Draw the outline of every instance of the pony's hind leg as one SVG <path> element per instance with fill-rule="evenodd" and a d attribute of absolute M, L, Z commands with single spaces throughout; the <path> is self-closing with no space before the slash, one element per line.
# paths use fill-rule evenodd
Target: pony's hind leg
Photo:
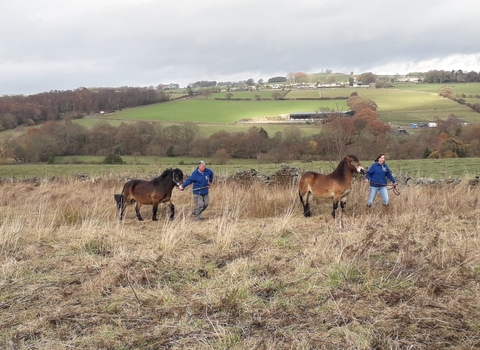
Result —
<path fill-rule="evenodd" d="M 123 195 L 120 200 L 119 211 L 120 209 L 119 220 L 121 221 L 123 219 L 125 210 L 127 204 L 123 197 Z"/>
<path fill-rule="evenodd" d="M 144 220 L 141 215 L 140 212 L 140 210 L 141 204 L 137 202 L 135 206 L 135 209 L 136 215 L 139 221 L 144 221 Z"/>
<path fill-rule="evenodd" d="M 119 220 L 121 221 L 123 219 L 125 208 L 126 207 L 124 202 L 122 206 L 120 209 Z"/>
<path fill-rule="evenodd" d="M 304 195 L 300 190 L 299 194 L 302 206 L 303 206 L 304 214 L 305 217 L 311 217 L 310 205 L 309 204 L 309 198 L 311 193 L 309 190 L 304 201 L 303 196 Z"/>

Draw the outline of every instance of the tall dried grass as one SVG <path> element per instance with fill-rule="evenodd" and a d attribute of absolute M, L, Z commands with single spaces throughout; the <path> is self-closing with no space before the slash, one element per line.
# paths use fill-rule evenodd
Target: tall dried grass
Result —
<path fill-rule="evenodd" d="M 303 218 L 296 187 L 270 186 L 254 183 L 247 186 L 221 180 L 211 189 L 211 205 L 204 213 L 205 221 L 193 222 L 191 193 L 174 190 L 173 199 L 177 212 L 175 220 L 169 222 L 167 208 L 161 208 L 159 222 L 151 222 L 151 207 L 141 207 L 146 222 L 136 222 L 133 207 L 128 207 L 124 221 L 119 222 L 113 197 L 123 184 L 123 180 L 108 179 L 91 182 L 69 178 L 51 182 L 0 184 L 0 346 L 7 349 L 163 349 L 313 349 L 391 349 L 476 348 L 480 347 L 479 288 L 480 263 L 479 244 L 480 189 L 464 183 L 439 187 L 403 187 L 399 196 L 391 195 L 391 205 L 386 211 L 378 201 L 368 212 L 365 204 L 368 186 L 356 180 L 343 217 L 345 228 L 340 230 L 330 215 L 332 202 L 313 199 L 313 218 Z"/>

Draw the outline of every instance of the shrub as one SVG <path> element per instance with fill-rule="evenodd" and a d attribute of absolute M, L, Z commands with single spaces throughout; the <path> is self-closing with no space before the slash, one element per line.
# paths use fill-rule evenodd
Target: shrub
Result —
<path fill-rule="evenodd" d="M 106 156 L 103 162 L 105 164 L 125 164 L 125 163 L 122 158 L 118 155 L 115 155 L 114 154 Z"/>

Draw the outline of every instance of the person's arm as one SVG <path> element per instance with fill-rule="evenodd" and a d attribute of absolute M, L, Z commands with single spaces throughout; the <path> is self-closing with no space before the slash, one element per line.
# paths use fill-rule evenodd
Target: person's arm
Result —
<path fill-rule="evenodd" d="M 365 180 L 368 184 L 370 182 L 371 178 L 371 174 L 372 166 L 371 166 L 366 173 Z"/>
<path fill-rule="evenodd" d="M 210 173 L 208 184 L 209 187 L 213 184 L 214 176 L 213 172 L 211 170 Z"/>
<path fill-rule="evenodd" d="M 387 174 L 386 174 L 388 178 L 393 184 L 395 186 L 397 186 L 397 183 L 390 170 L 387 165 Z"/>
<path fill-rule="evenodd" d="M 182 190 L 186 187 L 190 185 L 193 181 L 191 177 L 191 176 L 188 178 L 179 186 L 180 191 L 181 190 Z"/>

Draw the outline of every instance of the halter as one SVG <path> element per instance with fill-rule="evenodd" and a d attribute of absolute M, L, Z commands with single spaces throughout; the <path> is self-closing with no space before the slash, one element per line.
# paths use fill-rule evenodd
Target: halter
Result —
<path fill-rule="evenodd" d="M 175 178 L 175 171 L 173 171 L 172 174 L 172 180 L 176 185 L 176 187 L 179 187 L 181 184 L 181 182 L 177 182 Z"/>

